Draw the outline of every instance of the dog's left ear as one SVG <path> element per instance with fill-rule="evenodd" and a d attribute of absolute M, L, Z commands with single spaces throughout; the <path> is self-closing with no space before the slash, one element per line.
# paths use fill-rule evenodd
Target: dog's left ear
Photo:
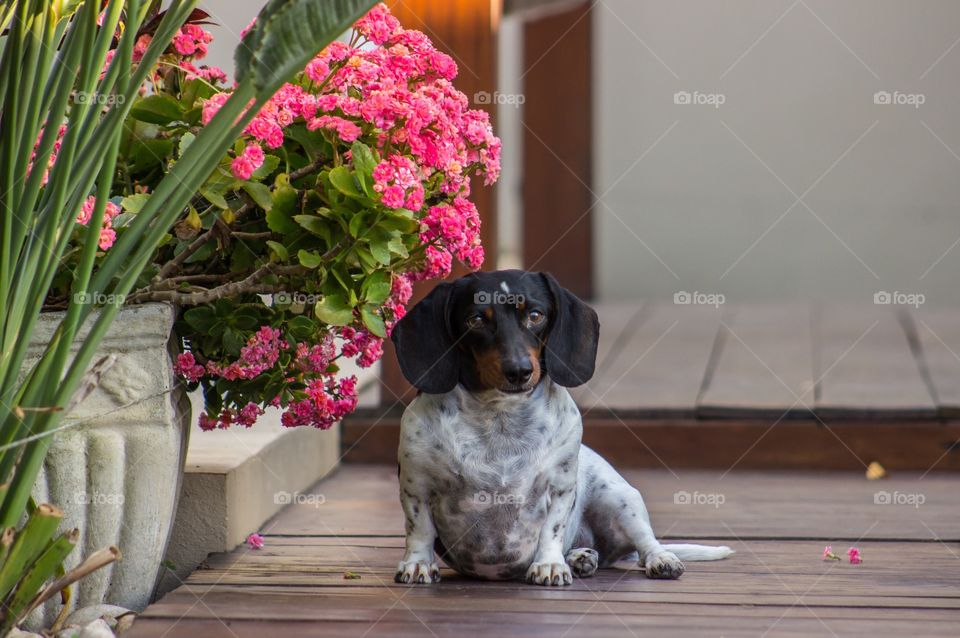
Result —
<path fill-rule="evenodd" d="M 554 301 L 554 310 L 546 347 L 545 361 L 548 374 L 558 384 L 567 387 L 579 386 L 590 380 L 594 375 L 599 335 L 599 321 L 596 312 L 588 305 L 571 292 L 560 286 L 556 279 L 548 273 L 540 274 L 549 289 Z"/>

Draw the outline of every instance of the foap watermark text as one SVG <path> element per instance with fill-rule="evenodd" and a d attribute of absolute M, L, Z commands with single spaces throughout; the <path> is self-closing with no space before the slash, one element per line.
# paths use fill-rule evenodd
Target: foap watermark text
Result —
<path fill-rule="evenodd" d="M 905 305 L 912 306 L 916 308 L 925 303 L 925 295 L 921 293 L 908 293 L 897 291 L 892 292 L 882 291 L 874 292 L 873 301 L 875 305 Z"/>
<path fill-rule="evenodd" d="M 679 91 L 673 94 L 673 102 L 677 105 L 690 105 L 711 106 L 717 109 L 726 102 L 725 94 L 720 93 L 705 93 L 698 91 L 688 92 L 690 91 Z"/>
<path fill-rule="evenodd" d="M 721 493 L 703 493 L 698 491 L 690 492 L 683 490 L 674 493 L 674 504 L 679 505 L 687 505 L 710 506 L 718 508 L 725 503 L 725 495 Z"/>
<path fill-rule="evenodd" d="M 680 291 L 674 294 L 674 304 L 679 305 L 708 305 L 718 307 L 725 304 L 725 296 L 721 293 L 709 293 L 696 291 L 692 292 Z"/>

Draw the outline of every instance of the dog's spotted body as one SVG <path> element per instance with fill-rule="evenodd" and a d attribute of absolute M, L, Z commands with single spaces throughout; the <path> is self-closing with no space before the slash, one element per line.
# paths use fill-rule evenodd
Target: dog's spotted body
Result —
<path fill-rule="evenodd" d="M 428 583 L 440 580 L 435 552 L 458 573 L 491 580 L 524 579 L 540 585 L 564 585 L 623 559 L 632 559 L 652 578 L 678 578 L 684 570 L 682 560 L 716 560 L 732 553 L 725 547 L 660 544 L 654 536 L 642 497 L 603 458 L 581 444 L 582 426 L 579 410 L 565 388 L 583 383 L 593 375 L 599 326 L 595 312 L 547 275 L 517 271 L 472 274 L 450 284 L 442 284 L 398 323 L 393 335 L 404 375 L 422 391 L 403 414 L 399 453 L 401 500 L 406 517 L 406 551 L 396 573 L 397 582 Z"/>

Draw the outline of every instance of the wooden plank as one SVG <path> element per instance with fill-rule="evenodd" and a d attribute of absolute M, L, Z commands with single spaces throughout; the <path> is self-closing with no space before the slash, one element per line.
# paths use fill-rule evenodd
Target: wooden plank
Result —
<path fill-rule="evenodd" d="M 666 638 L 699 635 L 721 635 L 728 638 L 755 638 L 762 635 L 772 638 L 787 636 L 794 638 L 815 635 L 896 637 L 925 635 L 955 638 L 957 620 L 953 614 L 940 618 L 923 617 L 922 626 L 913 618 L 903 618 L 900 611 L 872 610 L 868 617 L 857 618 L 853 612 L 848 617 L 823 620 L 819 612 L 798 605 L 773 616 L 757 614 L 748 608 L 741 617 L 721 618 L 714 616 L 647 616 L 633 615 L 624 618 L 594 615 L 578 617 L 565 615 L 554 618 L 546 614 L 507 614 L 479 621 L 469 611 L 451 620 L 430 617 L 428 625 L 410 613 L 393 612 L 376 622 L 326 621 L 321 625 L 312 620 L 258 620 L 222 622 L 216 619 L 185 618 L 174 625 L 171 619 L 139 618 L 128 636 L 132 638 L 261 638 L 265 636 L 343 638 L 417 636 L 430 635 L 457 638 L 467 635 L 490 635 L 492 621 L 499 627 L 509 628 L 509 635 L 518 638 L 535 638 L 561 635 L 572 627 L 571 635 L 586 635 L 602 638 L 621 638 L 625 635 L 644 635 L 648 632 Z M 598 602 L 596 607 L 603 609 L 603 604 Z"/>
<path fill-rule="evenodd" d="M 937 402 L 938 412 L 943 418 L 955 418 L 960 416 L 960 309 L 933 309 L 922 307 L 910 312 L 911 322 L 915 337 L 918 341 Z"/>
<path fill-rule="evenodd" d="M 462 635 L 472 624 L 510 628 L 510 635 L 555 635 L 556 627 L 573 625 L 592 635 L 611 635 L 625 626 L 674 636 L 720 631 L 733 635 L 771 631 L 818 633 L 825 627 L 834 633 L 892 635 L 894 630 L 912 635 L 952 635 L 960 618 L 960 581 L 952 567 L 950 549 L 935 543 L 860 543 L 866 561 L 861 566 L 820 560 L 820 543 L 780 541 L 733 543 L 737 553 L 725 561 L 688 564 L 688 572 L 679 581 L 652 581 L 637 573 L 605 568 L 591 579 L 577 579 L 571 587 L 552 589 L 511 582 L 486 582 L 464 578 L 444 569 L 444 582 L 434 587 L 407 587 L 389 581 L 402 546 L 381 547 L 381 539 L 327 539 L 306 546 L 289 539 L 270 539 L 262 551 L 237 550 L 221 565 L 192 575 L 187 584 L 148 608 L 136 622 L 132 636 L 169 636 L 218 635 L 217 622 L 239 635 L 251 635 L 254 626 L 264 633 L 298 636 L 310 629 L 306 623 L 322 623 L 323 635 L 367 635 L 386 623 L 393 635 L 420 631 L 424 622 L 438 635 Z M 320 571 L 326 567 L 359 571 L 361 579 L 335 582 Z M 340 540 L 353 551 L 364 550 L 363 567 L 343 562 Z M 924 565 L 924 570 L 905 570 L 903 565 Z M 802 624 L 814 617 L 818 628 Z"/>
<path fill-rule="evenodd" d="M 851 418 L 931 418 L 936 416 L 936 407 L 925 383 L 905 333 L 894 309 L 889 306 L 855 307 L 826 306 L 814 313 L 814 331 L 817 348 L 817 389 L 816 412 L 824 418 L 836 416 Z"/>
<path fill-rule="evenodd" d="M 585 386 L 586 391 L 580 394 L 581 408 L 586 412 L 612 412 L 619 415 L 640 416 L 692 416 L 720 323 L 720 310 L 709 306 L 658 304 L 651 306 L 649 314 L 633 333 L 612 365 Z"/>
<path fill-rule="evenodd" d="M 663 470 L 623 470 L 624 476 L 643 493 L 658 533 L 674 539 L 697 538 L 767 538 L 850 539 L 865 538 L 927 541 L 960 539 L 960 490 L 956 490 L 956 480 L 949 475 L 896 472 L 884 481 L 866 481 L 862 472 L 815 474 L 807 472 L 733 472 L 724 476 L 719 472 L 676 469 L 675 475 Z M 266 527 L 264 533 L 277 536 L 290 535 L 340 536 L 366 534 L 403 536 L 403 517 L 399 504 L 396 471 L 386 467 L 353 465 L 342 467 L 314 487 L 311 493 L 323 495 L 323 504 L 317 506 L 301 503 L 292 505 Z M 699 505 L 697 495 L 721 495 L 724 501 L 718 508 L 705 501 Z M 887 493 L 893 503 L 886 505 L 874 501 L 876 493 Z M 921 507 L 911 506 L 909 495 L 922 495 Z M 689 504 L 684 504 L 683 492 L 690 495 Z M 373 543 L 381 545 L 388 539 L 375 539 Z M 843 510 L 843 517 L 836 516 L 836 508 Z"/>
<path fill-rule="evenodd" d="M 591 2 L 580 2 L 564 10 L 525 22 L 523 28 L 523 124 L 522 135 L 523 261 L 525 269 L 551 272 L 566 287 L 583 298 L 593 297 L 593 209 L 595 196 L 592 190 L 592 49 Z"/>
<path fill-rule="evenodd" d="M 813 360 L 810 308 L 804 305 L 755 305 L 737 307 L 730 317 L 724 318 L 722 348 L 706 389 L 698 404 L 698 415 L 702 417 L 758 417 L 787 418 L 808 417 L 814 403 Z"/>

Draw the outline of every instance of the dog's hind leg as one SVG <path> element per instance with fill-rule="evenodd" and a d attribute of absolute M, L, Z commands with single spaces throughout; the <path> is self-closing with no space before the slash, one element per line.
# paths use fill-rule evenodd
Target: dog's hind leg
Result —
<path fill-rule="evenodd" d="M 599 555 L 596 549 L 589 548 L 576 548 L 568 551 L 565 556 L 565 561 L 570 567 L 575 577 L 586 578 L 594 575 L 598 568 L 599 562 Z"/>
<path fill-rule="evenodd" d="M 684 570 L 683 562 L 659 542 L 654 534 L 643 498 L 639 492 L 624 479 L 604 459 L 588 448 L 583 447 L 580 456 L 581 471 L 584 480 L 585 494 L 583 521 L 591 530 L 603 564 L 609 566 L 635 551 L 639 559 L 637 564 L 649 578 L 668 579 L 680 578 Z"/>

